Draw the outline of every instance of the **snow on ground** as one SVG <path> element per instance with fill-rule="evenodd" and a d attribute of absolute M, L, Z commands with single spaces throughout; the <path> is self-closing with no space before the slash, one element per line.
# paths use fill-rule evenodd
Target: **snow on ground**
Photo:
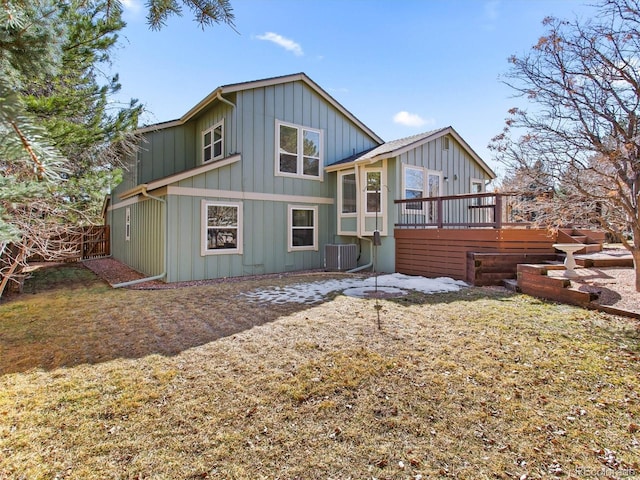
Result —
<path fill-rule="evenodd" d="M 330 292 L 343 291 L 349 289 L 349 294 L 355 296 L 366 296 L 366 292 L 370 292 L 376 286 L 376 277 L 369 277 L 365 279 L 352 278 L 336 280 L 327 280 L 290 285 L 285 287 L 277 287 L 252 291 L 242 294 L 250 300 L 258 302 L 285 303 L 291 302 L 302 303 L 314 303 L 322 301 Z M 402 290 L 415 290 L 426 294 L 444 292 L 457 291 L 462 288 L 468 286 L 465 282 L 444 277 L 432 279 L 416 276 L 411 276 L 396 273 L 377 276 L 377 286 L 392 290 L 398 289 L 400 294 Z"/>

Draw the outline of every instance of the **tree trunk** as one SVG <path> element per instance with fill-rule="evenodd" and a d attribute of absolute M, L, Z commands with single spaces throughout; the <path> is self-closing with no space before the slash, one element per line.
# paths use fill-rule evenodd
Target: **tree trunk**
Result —
<path fill-rule="evenodd" d="M 637 292 L 640 292 L 640 248 L 636 247 L 632 250 L 633 261 L 634 259 L 635 281 L 635 287 Z"/>
<path fill-rule="evenodd" d="M 0 299 L 8 283 L 13 277 L 18 266 L 20 266 L 26 255 L 26 249 L 24 246 L 20 246 L 18 251 L 15 257 L 13 259 L 10 255 L 8 258 L 11 263 L 8 269 L 3 274 L 0 283 Z"/>

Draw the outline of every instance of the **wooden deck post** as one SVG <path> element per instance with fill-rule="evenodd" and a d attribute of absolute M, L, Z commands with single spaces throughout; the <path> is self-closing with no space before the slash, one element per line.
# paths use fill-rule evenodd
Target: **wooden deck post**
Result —
<path fill-rule="evenodd" d="M 498 229 L 502 229 L 502 221 L 503 223 L 502 215 L 503 199 L 502 195 L 498 193 L 495 197 L 494 216 L 494 221 L 495 225 L 494 228 Z"/>

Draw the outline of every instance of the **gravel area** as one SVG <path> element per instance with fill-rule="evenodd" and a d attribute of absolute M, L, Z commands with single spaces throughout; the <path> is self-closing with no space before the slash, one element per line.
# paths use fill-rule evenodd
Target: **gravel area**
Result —
<path fill-rule="evenodd" d="M 635 291 L 635 271 L 630 268 L 611 268 L 583 269 L 579 268 L 577 277 L 572 280 L 573 286 L 581 290 L 594 292 L 599 296 L 595 302 L 600 304 L 634 312 L 640 313 L 640 292 Z M 84 265 L 112 285 L 118 283 L 143 278 L 140 273 L 111 258 L 84 261 Z M 168 284 L 160 281 L 147 282 L 134 285 L 128 288 L 143 289 L 170 289 L 188 286 L 205 285 L 226 282 L 248 280 L 247 276 L 234 278 L 172 283 Z M 275 278 L 287 275 L 300 274 L 301 272 L 296 272 L 291 274 L 274 274 Z M 308 274 L 320 271 L 302 272 Z M 261 278 L 266 278 L 265 274 Z"/>
<path fill-rule="evenodd" d="M 159 280 L 144 282 L 129 286 L 126 288 L 145 290 L 165 290 L 193 286 L 204 285 L 208 285 L 225 282 L 239 282 L 254 279 L 274 277 L 275 278 L 281 278 L 289 276 L 310 275 L 317 273 L 322 274 L 330 273 L 323 270 L 307 270 L 301 271 L 238 277 L 229 277 L 214 279 L 167 283 Z M 83 264 L 97 275 L 112 285 L 141 279 L 145 277 L 143 274 L 112 258 L 103 258 L 84 261 Z"/>
<path fill-rule="evenodd" d="M 634 312 L 640 313 L 640 292 L 636 291 L 635 286 L 635 271 L 631 268 L 586 268 L 576 270 L 578 276 L 572 280 L 572 286 L 581 290 L 595 293 L 599 296 L 594 302 L 603 305 L 613 307 Z"/>

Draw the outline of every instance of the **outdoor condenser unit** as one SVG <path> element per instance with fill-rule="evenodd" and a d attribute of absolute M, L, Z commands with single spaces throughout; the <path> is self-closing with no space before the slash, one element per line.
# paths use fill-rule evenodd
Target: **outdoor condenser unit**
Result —
<path fill-rule="evenodd" d="M 325 270 L 334 271 L 343 271 L 352 269 L 357 267 L 357 244 L 325 244 Z"/>

